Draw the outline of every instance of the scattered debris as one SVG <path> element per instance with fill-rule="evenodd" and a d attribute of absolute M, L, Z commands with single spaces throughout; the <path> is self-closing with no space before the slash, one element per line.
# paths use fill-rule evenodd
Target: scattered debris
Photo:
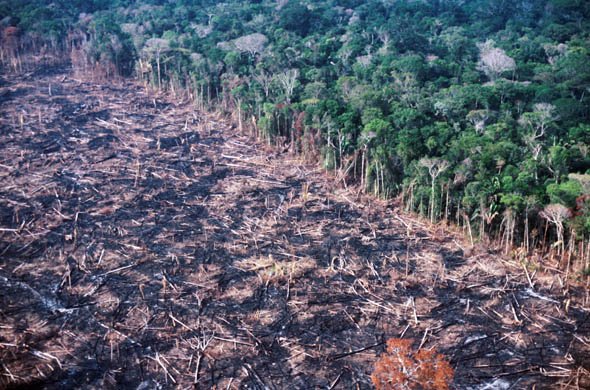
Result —
<path fill-rule="evenodd" d="M 203 388 L 365 388 L 371 386 L 370 374 L 386 339 L 393 337 L 411 338 L 446 355 L 455 369 L 457 388 L 527 388 L 536 383 L 575 387 L 589 384 L 586 345 L 590 345 L 589 311 L 581 305 L 584 292 L 535 275 L 533 292 L 522 267 L 486 253 L 463 253 L 469 245 L 461 236 L 405 215 L 390 204 L 335 187 L 322 170 L 287 154 L 278 154 L 235 132 L 222 117 L 194 111 L 192 105 L 142 88 L 130 81 L 115 81 L 107 86 L 63 76 L 66 70 L 53 69 L 27 76 L 14 76 L 0 91 L 0 371 L 0 387 L 34 385 L 46 388 L 109 387 L 152 388 L 199 386 Z"/>

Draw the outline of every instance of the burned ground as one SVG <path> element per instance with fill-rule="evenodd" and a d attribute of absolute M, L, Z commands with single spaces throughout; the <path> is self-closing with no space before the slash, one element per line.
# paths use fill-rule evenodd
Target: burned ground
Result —
<path fill-rule="evenodd" d="M 465 252 L 467 245 L 460 234 L 413 219 L 391 204 L 336 187 L 322 170 L 288 154 L 277 153 L 236 132 L 223 118 L 194 110 L 190 104 L 146 90 L 127 80 L 104 85 L 82 80 L 62 69 L 3 79 L 0 112 L 0 388 L 42 387 L 137 388 L 175 387 L 226 388 L 371 388 L 370 373 L 388 337 L 413 338 L 416 346 L 435 347 L 447 356 L 456 371 L 455 388 L 504 388 L 588 386 L 589 311 L 582 306 L 585 291 L 567 284 L 562 272 L 539 272 L 481 249 Z"/>

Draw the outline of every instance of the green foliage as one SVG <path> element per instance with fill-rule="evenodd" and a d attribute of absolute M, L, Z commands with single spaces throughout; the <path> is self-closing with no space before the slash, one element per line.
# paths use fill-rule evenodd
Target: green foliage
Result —
<path fill-rule="evenodd" d="M 94 62 L 110 63 L 114 64 L 119 74 L 126 76 L 130 76 L 135 68 L 135 61 L 137 57 L 133 43 L 129 34 L 123 32 L 119 24 L 114 22 L 112 16 L 107 13 L 100 13 L 90 23 L 88 30 L 92 37 L 90 44 L 91 46 L 89 55 Z"/>
<path fill-rule="evenodd" d="M 559 184 L 553 183 L 548 185 L 546 190 L 550 200 L 550 203 L 557 203 L 565 205 L 572 208 L 576 206 L 576 198 L 582 195 L 583 190 L 581 185 L 578 181 L 572 180 L 568 180 L 564 182 Z"/>
<path fill-rule="evenodd" d="M 312 17 L 311 13 L 305 5 L 296 0 L 289 1 L 280 9 L 278 17 L 278 25 L 287 30 L 295 32 L 302 36 L 306 35 L 312 26 L 311 21 Z"/>

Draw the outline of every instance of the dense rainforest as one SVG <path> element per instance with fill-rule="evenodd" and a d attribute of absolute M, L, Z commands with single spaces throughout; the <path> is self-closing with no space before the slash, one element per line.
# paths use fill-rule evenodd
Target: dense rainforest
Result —
<path fill-rule="evenodd" d="M 49 55 L 61 53 L 76 70 L 104 78 L 136 77 L 147 85 L 192 99 L 198 109 L 221 110 L 231 114 L 240 130 L 251 133 L 272 144 L 322 164 L 342 184 L 384 197 L 399 197 L 406 209 L 422 214 L 432 222 L 447 221 L 463 226 L 473 241 L 490 240 L 513 254 L 526 255 L 537 249 L 580 259 L 587 273 L 590 239 L 590 3 L 583 0 L 436 0 L 428 1 L 406 0 L 301 0 L 215 1 L 111 0 L 77 1 L 1 0 L 0 7 L 2 34 L 2 65 L 8 71 L 26 66 L 26 54 Z"/>

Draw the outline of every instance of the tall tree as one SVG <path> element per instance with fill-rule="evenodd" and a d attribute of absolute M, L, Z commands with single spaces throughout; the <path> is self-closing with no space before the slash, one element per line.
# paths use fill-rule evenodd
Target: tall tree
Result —
<path fill-rule="evenodd" d="M 492 39 L 478 45 L 480 52 L 480 58 L 478 64 L 478 69 L 485 73 L 488 78 L 493 82 L 504 73 L 510 71 L 514 71 L 516 68 L 516 63 L 514 59 L 506 55 L 505 51 L 499 48 L 495 47 L 495 43 Z"/>
<path fill-rule="evenodd" d="M 430 176 L 431 180 L 431 188 L 430 211 L 429 211 L 431 223 L 434 223 L 435 219 L 435 186 L 436 180 L 449 166 L 448 161 L 437 158 L 422 158 L 419 162 L 420 166 L 426 167 Z"/>

